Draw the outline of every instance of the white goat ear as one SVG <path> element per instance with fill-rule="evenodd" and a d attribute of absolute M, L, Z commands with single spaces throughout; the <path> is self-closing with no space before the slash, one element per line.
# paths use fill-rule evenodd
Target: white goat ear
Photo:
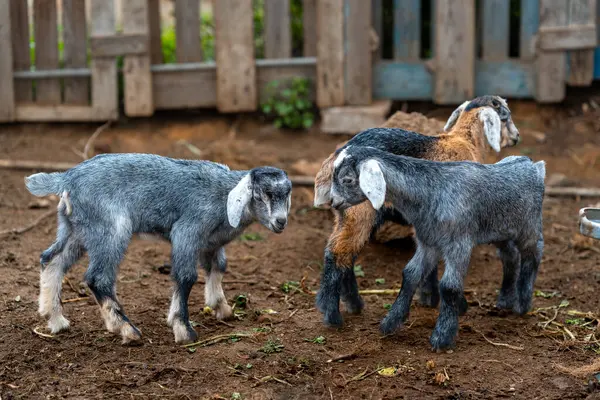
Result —
<path fill-rule="evenodd" d="M 501 148 L 501 136 L 502 126 L 500 118 L 496 112 L 492 108 L 485 107 L 478 114 L 479 118 L 483 125 L 483 130 L 489 144 L 496 152 L 500 152 Z"/>
<path fill-rule="evenodd" d="M 251 198 L 252 194 L 252 185 L 250 175 L 249 173 L 244 176 L 236 186 L 229 192 L 227 202 L 227 215 L 229 224 L 236 229 L 239 226 L 243 213 Z"/>
<path fill-rule="evenodd" d="M 371 159 L 362 163 L 360 167 L 359 184 L 361 189 L 376 210 L 380 209 L 384 204 L 386 192 L 386 183 L 379 163 L 375 160 Z"/>
<path fill-rule="evenodd" d="M 465 102 L 455 109 L 447 121 L 443 129 L 447 132 L 452 128 L 460 116 L 462 112 L 470 102 L 471 101 L 465 101 Z"/>

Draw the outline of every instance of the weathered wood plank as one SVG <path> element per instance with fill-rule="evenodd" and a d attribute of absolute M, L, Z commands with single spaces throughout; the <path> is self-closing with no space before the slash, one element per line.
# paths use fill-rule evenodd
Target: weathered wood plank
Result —
<path fill-rule="evenodd" d="M 303 0 L 303 57 L 315 57 L 317 53 L 317 39 L 316 16 L 316 4 L 317 0 Z"/>
<path fill-rule="evenodd" d="M 103 114 L 98 112 L 92 106 L 70 105 L 49 105 L 27 104 L 23 104 L 16 107 L 16 120 L 26 122 L 44 122 L 65 121 L 80 122 L 103 121 L 113 118 L 112 114 Z"/>
<path fill-rule="evenodd" d="M 30 70 L 31 63 L 30 52 L 30 44 L 28 10 L 27 2 L 20 0 L 10 0 L 10 15 L 12 39 L 12 47 L 13 67 L 14 71 L 26 71 Z M 16 102 L 31 102 L 33 99 L 32 80 L 20 80 L 14 83 L 14 97 Z M 3 50 L 0 54 L 7 54 Z"/>
<path fill-rule="evenodd" d="M 85 2 L 78 0 L 63 0 L 63 18 L 62 23 L 63 27 L 64 47 L 64 66 L 70 68 L 82 68 L 87 67 L 87 36 L 85 6 Z M 90 81 L 88 78 L 69 78 L 64 80 L 64 102 L 68 104 L 89 104 L 90 89 L 89 85 Z"/>
<path fill-rule="evenodd" d="M 482 11 L 483 15 L 482 22 L 482 58 L 486 60 L 505 60 L 509 54 L 509 43 L 510 35 L 509 28 L 510 6 L 510 1 L 502 0 L 486 0 L 482 2 Z"/>
<path fill-rule="evenodd" d="M 264 37 L 265 43 L 265 58 L 290 58 L 292 54 L 292 45 L 290 17 L 290 0 L 265 0 L 264 5 L 264 11 L 265 15 L 264 19 L 265 29 L 265 33 Z"/>
<path fill-rule="evenodd" d="M 56 0 L 34 0 L 34 22 L 35 40 L 36 44 L 35 49 L 35 66 L 37 70 L 58 68 L 59 64 L 58 41 Z M 60 81 L 57 79 L 43 79 L 36 82 L 36 102 L 43 104 L 61 104 L 61 94 Z"/>
<path fill-rule="evenodd" d="M 345 34 L 346 46 L 345 65 L 345 86 L 344 91 L 346 104 L 351 105 L 367 105 L 371 103 L 372 97 L 372 55 L 370 45 L 371 13 L 371 2 L 362 0 L 346 0 L 345 5 L 346 9 Z"/>
<path fill-rule="evenodd" d="M 566 64 L 566 54 L 562 51 L 540 51 L 536 59 L 536 93 L 535 97 L 538 102 L 558 102 L 564 99 L 565 94 Z M 562 27 L 567 25 L 567 3 L 563 0 L 540 0 L 540 29 Z"/>
<path fill-rule="evenodd" d="M 394 0 L 394 29 L 393 33 L 394 51 L 394 59 L 399 60 L 404 60 L 417 61 L 420 57 L 421 33 L 421 0 Z"/>
<path fill-rule="evenodd" d="M 372 26 L 374 31 L 377 36 L 378 42 L 378 46 L 376 50 L 373 55 L 373 61 L 376 62 L 382 58 L 383 50 L 383 7 L 382 0 L 372 0 Z"/>
<path fill-rule="evenodd" d="M 384 61 L 374 64 L 374 98 L 387 98 L 397 100 L 430 100 L 434 83 L 434 79 L 428 71 L 424 62 L 401 62 Z M 476 61 L 475 96 L 492 93 L 502 96 L 513 98 L 530 98 L 534 96 L 535 70 L 533 62 L 525 62 L 513 59 L 504 61 L 486 61 L 480 60 Z"/>
<path fill-rule="evenodd" d="M 435 72 L 434 101 L 438 104 L 457 104 L 473 97 L 474 92 L 475 76 L 475 7 L 474 0 L 458 0 L 451 2 L 440 0 L 436 0 L 435 23 L 436 27 L 435 46 Z"/>
<path fill-rule="evenodd" d="M 91 63 L 92 77 L 92 106 L 96 113 L 108 119 L 118 119 L 118 113 L 117 67 L 114 57 L 102 58 L 97 57 L 92 59 Z M 99 0 L 89 0 L 91 11 L 91 37 L 115 35 L 115 18 L 114 5 L 113 1 Z"/>
<path fill-rule="evenodd" d="M 214 3 L 216 50 L 217 76 L 217 108 L 222 112 L 255 111 L 257 106 L 256 74 L 253 35 L 253 17 L 251 0 L 220 0 Z"/>
<path fill-rule="evenodd" d="M 9 122 L 14 120 L 15 116 L 15 102 L 14 91 L 13 66 L 11 32 L 10 3 L 6 0 L 0 0 L 0 54 L 3 54 L 0 58 L 0 122 Z"/>
<path fill-rule="evenodd" d="M 152 115 L 154 111 L 153 94 L 152 75 L 150 71 L 150 55 L 147 51 L 146 54 L 130 55 L 126 55 L 124 59 L 124 89 L 125 111 L 126 115 L 131 117 L 138 116 L 148 116 Z M 125 35 L 129 34 L 142 35 L 149 41 L 149 17 L 147 5 L 147 0 L 130 0 L 122 2 L 122 10 L 125 17 L 123 23 L 123 31 Z"/>
<path fill-rule="evenodd" d="M 533 60 L 535 55 L 535 39 L 539 26 L 539 0 L 527 0 L 525 1 L 521 1 L 521 17 L 520 40 L 520 56 L 521 60 Z"/>
<path fill-rule="evenodd" d="M 345 100 L 344 91 L 344 21 L 343 7 L 344 0 L 319 0 L 317 4 L 317 104 L 320 108 L 343 105 Z"/>
<path fill-rule="evenodd" d="M 107 57 L 115 57 L 123 55 L 139 55 L 148 53 L 149 49 L 149 39 L 147 34 L 128 34 L 125 33 L 121 34 L 102 37 L 94 37 L 90 39 L 90 52 L 92 57 L 100 58 Z"/>
<path fill-rule="evenodd" d="M 588 49 L 569 51 L 567 56 L 569 61 L 569 73 L 567 83 L 573 86 L 590 86 L 593 80 L 594 70 L 594 49 L 597 45 L 597 25 L 596 14 L 597 0 L 570 0 L 569 25 L 579 28 L 583 25 L 587 25 L 592 28 Z M 587 42 L 582 39 L 578 43 L 580 47 L 584 47 L 582 42 Z M 569 48 L 576 48 L 572 46 Z"/>
<path fill-rule="evenodd" d="M 202 53 L 200 31 L 200 5 L 199 0 L 175 0 L 176 34 L 176 58 L 178 63 L 193 62 L 198 62 L 202 60 Z"/>
<path fill-rule="evenodd" d="M 595 24 L 579 24 L 556 28 L 541 28 L 538 35 L 538 47 L 542 50 L 558 50 L 581 49 L 587 49 L 596 47 L 597 38 L 596 28 Z"/>
<path fill-rule="evenodd" d="M 213 107 L 217 105 L 216 76 L 216 68 L 208 70 L 187 71 L 173 72 L 153 72 L 153 89 L 154 105 L 156 109 L 173 109 L 207 107 Z"/>
<path fill-rule="evenodd" d="M 148 0 L 148 8 L 150 36 L 150 56 L 152 64 L 162 64 L 163 60 L 161 36 L 161 27 L 160 4 L 160 0 Z"/>

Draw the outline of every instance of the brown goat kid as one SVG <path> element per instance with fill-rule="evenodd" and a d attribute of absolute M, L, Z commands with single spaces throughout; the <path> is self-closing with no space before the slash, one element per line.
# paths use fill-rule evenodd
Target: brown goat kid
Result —
<path fill-rule="evenodd" d="M 390 118 L 383 127 L 366 130 L 357 135 L 340 147 L 324 161 L 315 179 L 315 207 L 331 203 L 331 188 L 336 157 L 347 146 L 369 146 L 400 155 L 439 161 L 470 161 L 483 162 L 489 146 L 498 152 L 504 147 L 514 146 L 519 141 L 519 132 L 512 121 L 510 111 L 505 100 L 497 96 L 482 96 L 462 104 L 450 116 L 444 128 L 445 133 L 435 136 L 427 136 L 401 129 L 395 125 L 395 115 Z M 386 220 L 408 226 L 399 210 L 395 210 L 387 203 L 377 212 L 368 201 L 339 212 L 334 209 L 334 228 L 326 246 L 321 284 L 317 299 L 317 306 L 324 315 L 325 325 L 340 326 L 343 322 L 339 309 L 340 298 L 350 313 L 360 313 L 364 304 L 359 294 L 353 267 L 355 261 L 364 246 Z M 439 301 L 437 268 L 421 283 L 420 294 L 421 304 L 435 308 Z M 513 246 L 507 244 L 498 248 L 505 266 L 516 257 Z M 466 312 L 466 301 L 463 297 L 462 312 Z"/>

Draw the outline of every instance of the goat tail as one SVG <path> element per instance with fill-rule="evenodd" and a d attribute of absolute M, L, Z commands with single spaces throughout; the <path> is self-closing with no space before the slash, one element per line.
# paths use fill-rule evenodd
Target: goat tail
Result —
<path fill-rule="evenodd" d="M 534 165 L 536 168 L 541 179 L 544 180 L 545 178 L 546 172 L 545 161 L 540 161 L 535 163 L 534 164 Z"/>
<path fill-rule="evenodd" d="M 36 173 L 25 178 L 25 184 L 29 192 L 34 195 L 40 197 L 52 194 L 60 194 L 63 189 L 64 184 L 63 181 L 62 173 Z"/>

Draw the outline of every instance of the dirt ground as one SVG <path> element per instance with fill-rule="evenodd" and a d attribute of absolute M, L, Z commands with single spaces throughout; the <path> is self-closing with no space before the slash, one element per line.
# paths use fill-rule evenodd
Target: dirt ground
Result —
<path fill-rule="evenodd" d="M 122 347 L 119 338 L 105 331 L 97 307 L 81 283 L 86 263 L 85 259 L 70 271 L 63 292 L 65 315 L 71 322 L 71 331 L 48 337 L 45 320 L 37 315 L 39 255 L 54 240 L 55 218 L 48 218 L 26 233 L 0 236 L 0 399 L 182 398 L 257 399 L 496 399 L 600 399 L 598 376 L 600 347 L 597 317 L 600 313 L 600 244 L 578 236 L 577 210 L 600 199 L 545 198 L 545 253 L 538 277 L 533 311 L 523 319 L 494 309 L 502 268 L 491 246 L 480 246 L 474 253 L 466 285 L 470 309 L 461 319 L 457 347 L 453 353 L 432 353 L 428 341 L 438 313 L 414 303 L 406 326 L 394 335 L 382 338 L 377 327 L 394 295 L 365 295 L 366 307 L 362 315 L 346 316 L 343 329 L 324 328 L 312 295 L 294 289 L 303 276 L 308 289 L 317 290 L 323 251 L 332 223 L 330 211 L 312 209 L 312 188 L 295 187 L 289 225 L 283 234 L 277 235 L 254 223 L 243 238 L 228 245 L 229 269 L 223 285 L 230 304 L 238 294 L 247 294 L 247 305 L 232 322 L 220 323 L 204 312 L 202 282 L 196 285 L 190 299 L 190 312 L 201 340 L 225 334 L 223 341 L 189 350 L 175 344 L 165 320 L 170 298 L 170 280 L 160 267 L 170 259 L 167 243 L 134 240 L 120 269 L 118 292 L 129 318 L 143 331 L 144 343 L 138 347 Z M 321 134 L 316 127 L 309 133 L 279 132 L 252 116 L 226 117 L 202 113 L 184 113 L 142 121 L 122 121 L 102 134 L 96 143 L 95 152 L 150 152 L 177 157 L 214 159 L 239 169 L 265 164 L 286 168 L 292 175 L 304 172 L 302 166 L 320 162 L 346 137 Z M 600 115 L 589 102 L 577 101 L 557 107 L 541 107 L 529 102 L 510 102 L 515 122 L 523 136 L 523 143 L 501 155 L 522 154 L 547 161 L 548 175 L 559 174 L 552 178 L 572 186 L 600 186 Z M 71 162 L 81 162 L 80 152 L 96 125 L 73 124 L 37 125 L 0 125 L 0 158 Z M 405 241 L 369 245 L 357 261 L 365 275 L 358 278 L 361 289 L 399 289 L 402 269 L 414 251 Z M 23 177 L 33 171 L 0 170 L 0 231 L 25 226 L 56 206 L 43 204 L 24 189 Z M 418 106 L 428 114 L 444 121 L 453 110 Z"/>

